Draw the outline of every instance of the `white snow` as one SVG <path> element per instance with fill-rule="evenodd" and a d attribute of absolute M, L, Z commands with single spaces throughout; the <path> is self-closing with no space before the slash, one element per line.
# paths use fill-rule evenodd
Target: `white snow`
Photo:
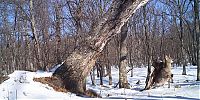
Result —
<path fill-rule="evenodd" d="M 95 90 L 98 93 L 103 97 L 102 99 L 118 99 L 116 100 L 123 99 L 129 99 L 138 100 L 149 99 L 158 100 L 162 99 L 167 100 L 172 100 L 177 99 L 186 100 L 190 99 L 191 100 L 199 100 L 200 98 L 200 82 L 195 81 L 196 79 L 196 66 L 188 66 L 187 69 L 187 75 L 181 75 L 182 71 L 182 67 L 177 67 L 172 69 L 172 73 L 174 74 L 174 83 L 172 83 L 170 89 L 166 84 L 165 86 L 149 90 L 143 91 L 139 91 L 144 88 L 145 84 L 146 74 L 147 69 L 145 68 L 134 68 L 134 77 L 130 77 L 130 73 L 128 73 L 128 78 L 131 88 L 132 89 L 126 89 L 112 88 L 117 84 L 118 80 L 118 71 L 119 70 L 112 66 L 113 85 L 108 85 L 108 77 L 103 78 L 104 80 L 104 85 L 102 86 L 99 85 L 99 78 L 96 77 L 96 86 L 92 86 L 91 83 L 90 76 L 88 76 L 87 81 L 87 88 Z M 58 99 L 65 100 L 84 99 L 89 99 L 93 100 L 95 99 L 99 99 L 101 98 L 89 98 L 76 96 L 75 94 L 71 93 L 67 93 L 57 92 L 53 90 L 54 89 L 48 86 L 48 85 L 33 81 L 34 77 L 38 78 L 39 77 L 47 77 L 52 75 L 52 72 L 47 72 L 39 71 L 35 72 L 21 71 L 16 71 L 9 75 L 10 79 L 7 80 L 0 84 L 0 100 L 17 100 L 15 99 L 21 100 L 25 99 L 26 100 L 34 99 L 45 100 L 51 100 Z M 135 84 L 139 79 L 141 82 L 141 84 Z M 175 87 L 179 87 L 180 88 L 175 88 Z"/>
<path fill-rule="evenodd" d="M 62 64 L 55 65 L 51 70 L 50 68 L 50 72 L 53 72 L 51 73 L 55 72 L 55 70 L 61 66 L 64 62 L 60 63 Z"/>

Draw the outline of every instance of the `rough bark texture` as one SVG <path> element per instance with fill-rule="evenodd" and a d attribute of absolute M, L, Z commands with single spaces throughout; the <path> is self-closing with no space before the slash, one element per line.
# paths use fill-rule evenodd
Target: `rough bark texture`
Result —
<path fill-rule="evenodd" d="M 150 40 L 150 36 L 148 32 L 147 31 L 147 23 L 146 18 L 147 20 L 146 16 L 147 12 L 146 14 L 146 6 L 143 7 L 144 13 L 143 11 L 144 22 L 143 29 L 145 37 L 145 43 L 144 47 L 145 45 L 144 49 L 145 47 L 146 59 L 148 69 L 147 67 L 147 73 L 146 84 L 151 84 L 147 82 L 151 82 L 151 64 L 150 66 L 151 62 L 151 55 Z M 144 87 L 147 88 L 147 85 Z"/>
<path fill-rule="evenodd" d="M 100 81 L 100 85 L 103 85 L 103 67 L 101 63 L 101 61 L 99 61 L 95 63 L 95 65 L 97 69 L 97 70 L 99 73 Z"/>
<path fill-rule="evenodd" d="M 92 71 L 90 73 L 92 84 L 93 85 L 97 84 L 96 83 L 95 78 L 95 67 L 93 67 Z"/>
<path fill-rule="evenodd" d="M 38 69 L 41 70 L 43 69 L 42 66 L 41 58 L 40 49 L 39 43 L 38 36 L 36 32 L 35 22 L 35 18 L 33 14 L 33 8 L 34 10 L 33 5 L 33 0 L 30 0 L 29 4 L 30 2 L 30 16 L 31 20 L 30 18 L 31 22 L 31 28 L 34 40 L 34 45 L 36 49 L 36 57 Z"/>
<path fill-rule="evenodd" d="M 194 5 L 195 19 L 195 30 L 197 37 L 196 35 L 197 39 L 197 81 L 200 81 L 200 27 L 199 23 L 200 25 L 199 13 L 199 9 L 198 0 L 194 0 Z"/>
<path fill-rule="evenodd" d="M 97 24 L 92 28 L 91 32 L 95 34 L 96 35 L 91 37 L 93 38 L 88 38 L 87 40 L 90 45 L 81 45 L 81 47 L 76 49 L 65 61 L 63 65 L 57 69 L 53 75 L 59 78 L 64 83 L 61 85 L 64 85 L 66 89 L 70 91 L 75 93 L 79 93 L 83 94 L 85 90 L 85 81 L 86 77 L 91 70 L 95 64 L 95 62 L 101 53 L 108 41 L 115 35 L 121 32 L 121 27 L 127 22 L 130 17 L 136 10 L 142 6 L 147 3 L 148 0 L 134 0 L 136 1 L 130 0 L 114 0 L 110 8 L 103 18 L 97 22 L 96 21 Z"/>
<path fill-rule="evenodd" d="M 111 69 L 110 62 L 108 58 L 109 54 L 108 55 L 109 51 L 108 46 L 105 47 L 106 55 L 106 62 L 105 60 L 106 64 L 107 74 L 109 78 L 109 85 L 112 85 L 112 78 Z"/>
<path fill-rule="evenodd" d="M 127 28 L 127 23 L 122 27 L 120 35 L 120 40 L 119 47 L 120 55 L 119 59 L 120 57 L 119 64 L 119 88 L 130 88 L 128 84 L 127 75 L 126 68 L 128 65 L 127 54 L 126 41 L 125 41 L 127 36 L 128 26 Z"/>
<path fill-rule="evenodd" d="M 129 54 L 129 61 L 131 69 L 131 77 L 133 77 L 133 70 L 134 72 L 133 68 L 132 55 L 132 49 L 130 47 Z"/>
<path fill-rule="evenodd" d="M 58 64 L 61 64 L 62 63 L 61 56 L 61 8 L 59 4 L 58 5 L 58 1 L 55 5 L 56 20 L 56 59 Z"/>
<path fill-rule="evenodd" d="M 111 66 L 108 66 L 108 70 L 109 80 L 109 85 L 112 85 L 112 77 L 111 70 Z"/>
<path fill-rule="evenodd" d="M 179 18 L 180 24 L 179 25 L 180 29 L 179 34 L 180 32 L 179 38 L 180 42 L 181 54 L 181 63 L 183 66 L 183 70 L 182 75 L 186 75 L 186 60 L 184 46 L 184 37 L 183 39 L 184 33 L 184 29 L 182 28 L 184 28 L 183 24 L 184 26 L 183 21 L 183 16 L 184 12 L 183 11 L 183 6 L 182 8 L 180 0 L 178 0 L 178 3 L 177 1 L 178 4 L 177 3 L 179 13 Z"/>

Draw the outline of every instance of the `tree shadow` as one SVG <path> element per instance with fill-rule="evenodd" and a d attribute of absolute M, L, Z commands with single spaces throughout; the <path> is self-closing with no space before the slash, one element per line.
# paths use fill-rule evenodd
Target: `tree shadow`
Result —
<path fill-rule="evenodd" d="M 194 98 L 181 96 L 147 96 L 149 97 L 161 99 L 165 98 L 170 99 L 177 99 L 190 100 L 199 100 L 199 98 Z"/>
<path fill-rule="evenodd" d="M 191 85 L 189 86 L 193 85 L 191 86 L 196 85 L 200 85 L 200 82 L 196 81 L 192 82 L 188 82 L 178 83 L 180 86 L 184 86 Z"/>
<path fill-rule="evenodd" d="M 104 99 L 113 99 L 118 100 L 116 99 L 125 100 L 160 100 L 158 98 L 152 99 L 154 98 L 133 98 L 119 97 L 109 97 L 107 98 L 101 98 Z"/>
<path fill-rule="evenodd" d="M 141 87 L 136 87 L 131 89 L 132 90 L 133 90 L 141 92 L 141 91 L 145 89 Z"/>

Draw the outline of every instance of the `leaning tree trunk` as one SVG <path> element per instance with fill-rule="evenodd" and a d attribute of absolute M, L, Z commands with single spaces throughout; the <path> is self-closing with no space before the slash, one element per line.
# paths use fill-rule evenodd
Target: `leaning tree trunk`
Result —
<path fill-rule="evenodd" d="M 108 41 L 115 35 L 121 32 L 121 29 L 125 22 L 126 23 L 133 13 L 142 6 L 147 3 L 148 0 L 114 0 L 110 8 L 103 18 L 98 21 L 91 31 L 92 33 L 97 34 L 91 38 L 88 38 L 87 41 L 91 45 L 81 45 L 81 48 L 77 48 L 65 61 L 62 66 L 57 69 L 54 73 L 53 75 L 57 77 L 61 81 L 63 86 L 68 90 L 75 93 L 80 93 L 84 95 L 86 83 L 85 85 L 85 80 L 88 74 L 91 70 L 95 64 L 95 62 L 101 53 Z"/>
<path fill-rule="evenodd" d="M 127 23 L 122 27 L 120 35 L 119 48 L 119 54 L 120 52 L 119 57 L 119 88 L 130 88 L 128 84 L 127 76 L 127 72 L 126 68 L 128 64 L 127 57 L 127 52 L 126 43 L 125 39 L 126 40 L 128 28 Z"/>

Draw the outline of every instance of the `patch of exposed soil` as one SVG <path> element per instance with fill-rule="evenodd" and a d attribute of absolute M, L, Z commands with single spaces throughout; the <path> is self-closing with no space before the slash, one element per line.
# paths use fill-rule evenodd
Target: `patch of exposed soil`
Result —
<path fill-rule="evenodd" d="M 37 82 L 40 82 L 44 84 L 47 84 L 51 87 L 56 91 L 61 92 L 69 92 L 63 87 L 62 87 L 60 82 L 58 78 L 54 77 L 43 77 L 39 78 L 34 78 L 33 80 Z"/>
<path fill-rule="evenodd" d="M 62 82 L 56 77 L 52 77 L 54 76 L 50 77 L 46 77 L 36 78 L 32 79 L 36 82 L 39 82 L 43 84 L 47 84 L 51 87 L 56 91 L 61 92 L 69 92 L 62 86 Z M 80 96 L 85 96 L 95 98 L 100 98 L 102 97 L 93 90 L 90 89 L 86 91 L 83 95 L 79 94 L 76 94 Z"/>
<path fill-rule="evenodd" d="M 1 76 L 0 79 L 0 84 L 9 79 L 9 77 L 7 76 Z"/>

